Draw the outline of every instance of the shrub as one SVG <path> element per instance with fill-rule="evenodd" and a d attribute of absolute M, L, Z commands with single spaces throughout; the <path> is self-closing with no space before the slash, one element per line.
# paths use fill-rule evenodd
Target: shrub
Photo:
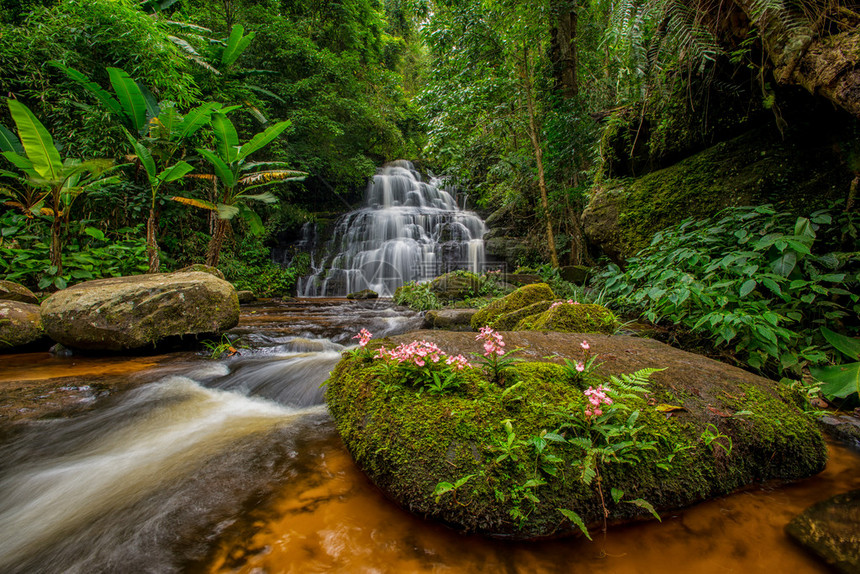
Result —
<path fill-rule="evenodd" d="M 422 311 L 442 308 L 442 304 L 431 290 L 428 283 L 407 282 L 396 290 L 393 298 L 394 304 L 408 306 L 412 309 Z"/>

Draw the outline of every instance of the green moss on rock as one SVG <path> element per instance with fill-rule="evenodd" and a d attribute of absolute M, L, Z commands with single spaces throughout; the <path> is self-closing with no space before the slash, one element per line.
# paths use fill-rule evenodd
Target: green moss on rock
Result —
<path fill-rule="evenodd" d="M 497 318 L 490 324 L 494 329 L 503 331 L 510 330 L 514 330 L 523 319 L 530 317 L 537 316 L 549 309 L 553 302 L 552 300 L 540 301 L 519 309 L 503 314 Z"/>
<path fill-rule="evenodd" d="M 551 288 L 545 283 L 538 283 L 525 286 L 489 304 L 473 316 L 471 324 L 474 329 L 478 329 L 483 326 L 491 324 L 504 314 L 521 309 L 540 301 L 552 300 L 555 296 Z"/>
<path fill-rule="evenodd" d="M 516 325 L 516 330 L 526 330 L 610 334 L 614 332 L 619 324 L 617 317 L 609 310 L 602 306 L 594 304 L 574 304 L 565 303 L 549 308 L 538 316 L 526 316 Z"/>
<path fill-rule="evenodd" d="M 592 351 L 606 358 L 601 368 L 606 373 L 632 372 L 631 365 L 668 367 L 652 376 L 648 401 L 640 395 L 624 401 L 639 412 L 637 442 L 649 446 L 638 451 L 638 464 L 601 463 L 601 480 L 587 484 L 577 478 L 583 451 L 572 443 L 547 442 L 546 452 L 559 457 L 559 472 L 554 476 L 535 466 L 532 438 L 557 429 L 567 418 L 581 416 L 584 382 L 571 382 L 560 365 L 544 361 L 519 363 L 516 367 L 519 383 L 507 390 L 487 382 L 478 369 L 466 371 L 459 390 L 440 395 L 421 393 L 385 378 L 374 366 L 374 360 L 345 355 L 329 379 L 325 398 L 344 442 L 358 464 L 383 491 L 408 510 L 420 516 L 438 519 L 462 531 L 527 539 L 573 533 L 578 530 L 556 510 L 561 507 L 577 512 L 589 526 L 603 523 L 600 484 L 611 524 L 648 517 L 646 510 L 623 501 L 642 497 L 660 511 L 679 509 L 702 500 L 726 494 L 759 481 L 803 478 L 823 470 L 827 453 L 817 428 L 772 382 L 731 367 L 651 341 L 591 335 Z M 509 336 L 508 346 L 528 348 L 528 356 L 546 356 L 552 348 L 564 358 L 582 359 L 578 341 L 559 333 L 516 333 Z M 385 342 L 390 345 L 414 338 L 435 340 L 448 353 L 466 353 L 479 347 L 472 334 L 422 331 Z M 474 474 L 457 492 L 437 499 L 432 495 L 438 482 L 453 482 Z M 499 459 L 500 445 L 507 443 L 506 420 L 510 423 L 518 459 Z M 731 453 L 702 439 L 705 432 L 719 433 L 723 445 L 732 440 Z M 545 482 L 532 490 L 538 503 L 517 495 L 530 480 Z M 665 401 L 685 409 L 668 415 L 657 408 Z M 624 490 L 624 498 L 616 504 L 607 494 L 613 488 Z M 521 522 L 511 513 L 517 508 L 529 517 Z"/>

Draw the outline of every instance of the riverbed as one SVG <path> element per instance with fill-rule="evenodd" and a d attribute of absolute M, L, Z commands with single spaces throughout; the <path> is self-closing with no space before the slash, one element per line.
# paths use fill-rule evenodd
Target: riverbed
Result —
<path fill-rule="evenodd" d="M 322 384 L 357 330 L 367 327 L 376 337 L 406 332 L 421 325 L 421 317 L 385 301 L 355 302 L 338 299 L 302 299 L 291 302 L 266 301 L 242 307 L 241 323 L 233 331 L 249 346 L 234 356 L 216 359 L 187 351 L 150 356 L 54 357 L 46 353 L 0 356 L 0 571 L 9 573 L 58 572 L 270 572 L 570 572 L 645 573 L 669 570 L 694 573 L 753 572 L 825 573 L 830 571 L 784 535 L 784 525 L 809 505 L 860 486 L 860 455 L 832 441 L 828 466 L 821 475 L 790 485 L 763 485 L 651 521 L 594 533 L 594 541 L 571 539 L 534 543 L 517 543 L 462 535 L 412 516 L 384 498 L 351 462 L 324 407 Z"/>

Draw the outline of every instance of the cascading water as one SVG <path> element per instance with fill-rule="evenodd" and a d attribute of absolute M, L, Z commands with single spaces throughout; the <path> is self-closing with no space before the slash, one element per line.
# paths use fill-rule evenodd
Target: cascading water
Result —
<path fill-rule="evenodd" d="M 480 217 L 473 212 L 461 210 L 451 193 L 439 187 L 439 180 L 423 183 L 411 162 L 400 160 L 383 167 L 368 187 L 365 206 L 342 217 L 337 221 L 333 236 L 326 248 L 326 256 L 314 265 L 314 273 L 300 280 L 298 290 L 300 296 L 339 296 L 369 288 L 383 296 L 391 296 L 398 287 L 406 282 L 428 280 L 444 272 L 459 269 L 481 272 L 484 261 L 483 236 L 487 229 Z"/>

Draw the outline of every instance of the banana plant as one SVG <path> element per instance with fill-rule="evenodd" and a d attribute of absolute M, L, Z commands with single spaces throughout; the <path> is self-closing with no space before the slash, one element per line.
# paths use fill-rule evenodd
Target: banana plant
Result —
<path fill-rule="evenodd" d="M 269 144 L 292 124 L 289 120 L 279 122 L 254 136 L 244 144 L 240 144 L 235 127 L 223 111 L 215 111 L 212 115 L 212 124 L 216 143 L 215 150 L 197 148 L 197 152 L 213 165 L 214 173 L 212 178 L 215 183 L 214 201 L 180 197 L 172 197 L 175 201 L 210 211 L 217 216 L 216 226 L 207 250 L 207 265 L 217 266 L 223 241 L 230 226 L 230 220 L 239 215 L 245 219 L 254 233 L 261 233 L 263 229 L 261 218 L 246 204 L 250 200 L 271 204 L 277 202 L 277 198 L 269 192 L 252 194 L 248 192 L 279 181 L 292 181 L 304 179 L 307 173 L 289 169 L 284 162 L 250 162 L 249 156 Z M 220 192 L 216 187 L 220 182 Z"/>
<path fill-rule="evenodd" d="M 209 123 L 212 111 L 219 109 L 236 109 L 232 107 L 225 108 L 218 102 L 208 102 L 194 108 L 183 116 L 176 109 L 174 104 L 167 102 L 158 103 L 146 87 L 136 82 L 123 70 L 116 68 L 107 68 L 111 84 L 117 97 L 113 97 L 110 93 L 78 71 L 67 67 L 57 62 L 50 62 L 82 86 L 100 102 L 123 127 L 139 161 L 146 173 L 150 191 L 150 209 L 146 224 L 146 236 L 147 254 L 150 273 L 157 273 L 161 265 L 157 238 L 159 193 L 170 183 L 188 174 L 193 168 L 183 160 L 172 165 L 173 159 L 187 141 L 201 128 Z"/>
<path fill-rule="evenodd" d="M 61 159 L 52 137 L 45 127 L 25 105 L 16 100 L 9 99 L 7 105 L 18 130 L 18 138 L 6 128 L 0 138 L 0 150 L 5 158 L 21 171 L 23 175 L 5 170 L 0 170 L 0 177 L 8 178 L 22 185 L 33 189 L 43 197 L 31 210 L 39 209 L 52 219 L 50 252 L 51 274 L 61 281 L 62 263 L 62 223 L 68 223 L 70 208 L 75 199 L 82 194 L 118 180 L 115 176 L 106 177 L 106 173 L 116 168 L 111 160 L 101 159 L 82 161 L 75 159 Z M 63 283 L 55 283 L 55 287 L 62 288 Z"/>

